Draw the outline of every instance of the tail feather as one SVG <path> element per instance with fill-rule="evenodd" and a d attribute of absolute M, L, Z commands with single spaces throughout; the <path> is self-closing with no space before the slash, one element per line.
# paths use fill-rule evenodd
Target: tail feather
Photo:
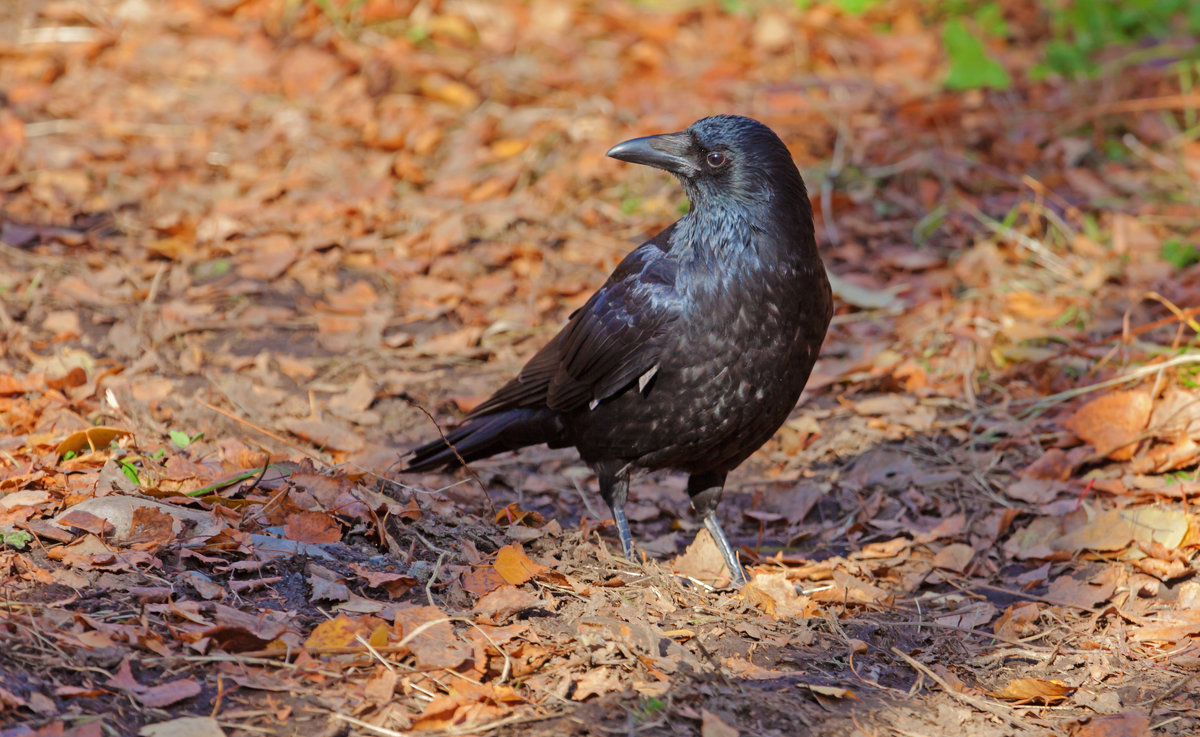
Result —
<path fill-rule="evenodd" d="M 412 451 L 412 456 L 404 470 L 409 473 L 453 468 L 500 453 L 542 443 L 552 442 L 557 434 L 558 424 L 556 414 L 544 409 L 513 409 L 475 418 L 448 433 L 445 437 L 418 447 Z"/>

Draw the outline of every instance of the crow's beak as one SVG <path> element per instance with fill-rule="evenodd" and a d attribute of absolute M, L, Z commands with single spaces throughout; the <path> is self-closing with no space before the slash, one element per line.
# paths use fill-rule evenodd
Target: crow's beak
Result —
<path fill-rule="evenodd" d="M 699 169 L 689 156 L 692 143 L 690 135 L 686 131 L 680 132 L 636 138 L 618 144 L 610 149 L 606 155 L 613 158 L 631 163 L 642 164 L 677 174 L 691 174 Z"/>

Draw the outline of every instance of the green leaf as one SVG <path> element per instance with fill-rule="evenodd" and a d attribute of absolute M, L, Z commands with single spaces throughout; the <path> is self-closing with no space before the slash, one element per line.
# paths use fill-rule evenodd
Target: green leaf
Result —
<path fill-rule="evenodd" d="M 129 480 L 136 485 L 140 485 L 140 480 L 137 468 L 133 463 L 125 460 L 120 460 L 119 463 L 122 471 Z"/>
<path fill-rule="evenodd" d="M 181 431 L 170 431 L 169 435 L 172 442 L 173 442 L 181 449 L 188 447 L 191 443 L 192 439 L 188 434 Z"/>
<path fill-rule="evenodd" d="M 1164 242 L 1161 247 L 1161 257 L 1176 268 L 1181 270 L 1200 262 L 1200 250 L 1192 245 L 1184 243 L 1177 239 L 1173 238 Z"/>
<path fill-rule="evenodd" d="M 0 529 L 0 538 L 2 538 L 4 545 L 17 549 L 24 549 L 28 543 L 32 540 L 32 535 L 28 532 L 24 530 L 12 529 Z"/>
<path fill-rule="evenodd" d="M 1011 85 L 1011 77 L 1002 65 L 988 54 L 981 40 L 966 27 L 961 20 L 956 18 L 947 22 L 943 28 L 943 40 L 950 63 L 949 73 L 944 83 L 947 88 L 957 90 L 965 90 L 989 87 L 1000 90 L 1008 89 Z"/>
<path fill-rule="evenodd" d="M 979 7 L 975 15 L 975 21 L 983 32 L 987 35 L 999 38 L 1007 37 L 1009 31 L 1007 22 L 998 3 L 994 2 L 989 2 Z"/>
<path fill-rule="evenodd" d="M 854 15 L 860 15 L 864 13 L 881 0 L 834 0 L 834 4 L 846 13 Z"/>

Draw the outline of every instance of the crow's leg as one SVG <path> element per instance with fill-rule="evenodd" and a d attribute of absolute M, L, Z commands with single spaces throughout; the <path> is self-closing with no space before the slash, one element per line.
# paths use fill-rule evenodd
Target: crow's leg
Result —
<path fill-rule="evenodd" d="M 709 531 L 722 555 L 729 570 L 734 584 L 740 586 L 745 584 L 748 580 L 744 570 L 739 561 L 736 552 L 730 544 L 721 527 L 716 514 L 716 509 L 722 495 L 726 474 L 694 474 L 688 478 L 688 491 L 693 507 L 703 518 L 705 526 Z"/>
<path fill-rule="evenodd" d="M 600 464 L 595 467 L 599 483 L 601 495 L 610 508 L 620 540 L 623 555 L 630 561 L 634 561 L 632 539 L 624 508 L 628 496 L 629 478 L 629 471 L 627 466 L 616 467 L 609 464 Z"/>

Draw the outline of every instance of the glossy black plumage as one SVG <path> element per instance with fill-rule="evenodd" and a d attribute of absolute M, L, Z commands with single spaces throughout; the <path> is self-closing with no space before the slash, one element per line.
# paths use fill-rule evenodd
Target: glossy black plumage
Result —
<path fill-rule="evenodd" d="M 630 470 L 668 468 L 687 472 L 692 503 L 721 547 L 736 583 L 746 578 L 714 515 L 727 474 L 758 448 L 785 422 L 810 374 L 832 314 L 831 290 L 815 244 L 811 206 L 800 175 L 782 141 L 762 123 L 739 116 L 715 116 L 698 121 L 683 132 L 629 140 L 609 150 L 609 156 L 670 171 L 680 180 L 692 205 L 688 214 L 628 255 L 605 283 L 521 372 L 465 418 L 464 423 L 446 436 L 454 448 L 439 440 L 415 449 L 406 471 L 450 468 L 501 452 L 544 442 L 553 447 L 574 446 L 597 475 L 602 494 L 611 507 L 626 556 L 633 551 L 624 512 Z"/>

